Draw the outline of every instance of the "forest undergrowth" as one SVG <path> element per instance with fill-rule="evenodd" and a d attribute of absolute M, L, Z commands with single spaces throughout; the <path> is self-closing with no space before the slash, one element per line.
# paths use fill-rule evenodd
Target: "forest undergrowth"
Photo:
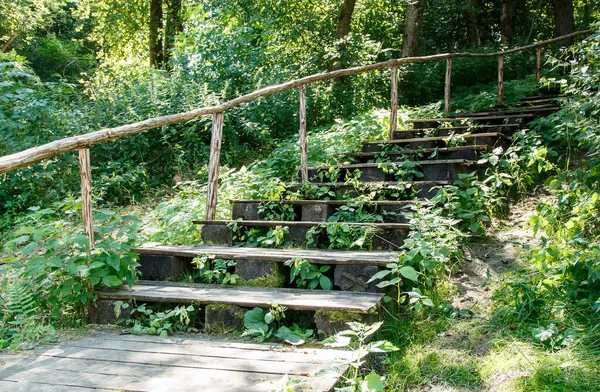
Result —
<path fill-rule="evenodd" d="M 481 163 L 490 164 L 484 176 L 466 175 L 411 212 L 412 233 L 399 251 L 398 261 L 372 278 L 382 287 L 396 285 L 398 296 L 379 334 L 401 349 L 373 366 L 383 374 L 390 390 L 433 390 L 582 391 L 595 390 L 600 383 L 597 367 L 600 350 L 600 215 L 600 160 L 597 156 L 599 143 L 600 83 L 600 36 L 596 35 L 574 47 L 565 59 L 550 60 L 561 77 L 548 82 L 559 83 L 566 94 L 560 111 L 532 123 L 530 132 L 518 132 L 508 150 L 497 149 L 481 157 Z M 131 248 L 147 240 L 170 244 L 200 244 L 200 231 L 190 222 L 205 215 L 206 167 L 201 167 L 196 178 L 179 182 L 172 190 L 156 191 L 145 202 L 113 211 L 101 200 L 96 200 L 97 245 L 93 251 L 79 227 L 80 202 L 74 197 L 28 209 L 27 213 L 12 215 L 3 235 L 0 292 L 0 346 L 20 349 L 55 338 L 62 330 L 84 327 L 86 306 L 93 296 L 92 289 L 101 285 L 109 287 L 135 282 L 136 257 Z M 295 139 L 280 139 L 270 156 L 242 167 L 222 166 L 219 193 L 220 200 L 237 199 L 327 198 L 340 197 L 325 187 L 306 187 L 294 192 L 284 185 L 296 178 L 297 146 Z M 309 131 L 309 164 L 333 164 L 333 155 L 358 150 L 360 141 L 380 139 L 389 127 L 386 110 L 374 110 Z M 466 112 L 492 106 L 491 84 L 476 96 L 468 94 L 452 102 Z M 440 104 L 401 109 L 400 126 L 410 117 L 441 116 Z M 507 94 L 519 99 L 537 88 L 531 78 L 506 84 Z M 520 210 L 512 208 L 518 200 L 527 200 L 533 191 L 544 196 Z M 485 256 L 491 252 L 511 252 L 506 262 L 493 263 Z M 218 218 L 229 218 L 229 202 L 219 204 Z M 480 299 L 466 299 L 462 286 L 480 293 Z M 11 68 L 12 77 L 28 80 L 28 72 Z M 100 187 L 110 194 L 111 179 L 107 177 Z M 71 170 L 69 160 L 49 162 Z M 18 182 L 29 172 L 23 171 L 8 180 Z M 361 247 L 370 242 L 353 240 L 347 243 Z M 262 237 L 263 244 L 271 245 L 277 238 Z M 363 200 L 377 197 L 376 193 L 367 193 Z M 61 173 L 48 170 L 50 177 Z"/>

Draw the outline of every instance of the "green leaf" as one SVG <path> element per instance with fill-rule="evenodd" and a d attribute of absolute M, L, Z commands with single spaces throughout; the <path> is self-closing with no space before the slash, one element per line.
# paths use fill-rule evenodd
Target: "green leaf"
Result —
<path fill-rule="evenodd" d="M 368 283 L 369 283 L 375 280 L 382 279 L 391 273 L 391 271 L 389 270 L 382 270 L 373 275 L 367 282 Z"/>
<path fill-rule="evenodd" d="M 328 277 L 324 275 L 321 275 L 320 279 L 319 277 L 319 281 L 320 285 L 323 290 L 331 290 L 333 285 L 331 279 Z"/>
<path fill-rule="evenodd" d="M 265 334 L 268 330 L 268 326 L 265 322 L 265 310 L 257 307 L 253 309 L 248 311 L 244 315 L 244 325 L 246 329 L 253 330 L 262 330 Z"/>
<path fill-rule="evenodd" d="M 300 345 L 305 343 L 305 341 L 300 337 L 292 332 L 288 327 L 284 326 L 281 326 L 275 334 L 276 337 L 292 345 Z"/>
<path fill-rule="evenodd" d="M 351 337 L 349 336 L 345 336 L 338 334 L 335 335 L 330 337 L 326 339 L 322 342 L 324 346 L 331 347 L 348 347 L 351 341 Z"/>
<path fill-rule="evenodd" d="M 122 284 L 122 280 L 116 276 L 114 275 L 108 275 L 102 278 L 102 282 L 105 286 L 110 287 L 114 287 L 118 286 Z"/>
<path fill-rule="evenodd" d="M 403 266 L 405 267 L 401 267 L 399 271 L 402 276 L 407 279 L 417 282 L 418 280 L 418 274 L 416 270 L 412 267 L 408 266 Z"/>
<path fill-rule="evenodd" d="M 361 385 L 361 392 L 384 392 L 385 388 L 384 384 L 380 376 L 376 372 L 372 372 L 365 377 Z"/>

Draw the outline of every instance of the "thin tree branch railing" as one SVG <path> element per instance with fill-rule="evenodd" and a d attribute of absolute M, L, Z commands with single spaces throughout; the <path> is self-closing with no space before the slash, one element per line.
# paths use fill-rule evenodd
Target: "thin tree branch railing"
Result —
<path fill-rule="evenodd" d="M 390 68 L 405 64 L 429 62 L 453 58 L 478 58 L 499 56 L 548 45 L 572 37 L 592 34 L 594 30 L 584 30 L 560 37 L 505 51 L 490 53 L 449 53 L 418 57 L 401 58 L 373 64 L 312 75 L 291 81 L 262 88 L 219 105 L 200 108 L 185 112 L 152 118 L 134 123 L 111 128 L 107 128 L 81 135 L 65 138 L 9 155 L 0 157 L 0 174 L 21 168 L 62 153 L 89 147 L 101 143 L 137 134 L 150 129 L 196 119 L 203 116 L 224 112 L 229 109 L 265 96 L 284 91 L 304 85 L 327 80 L 364 73 L 386 68 Z"/>

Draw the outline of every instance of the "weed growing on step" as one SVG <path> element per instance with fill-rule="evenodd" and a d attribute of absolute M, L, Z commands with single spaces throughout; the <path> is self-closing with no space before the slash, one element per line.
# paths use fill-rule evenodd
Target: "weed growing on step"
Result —
<path fill-rule="evenodd" d="M 365 361 L 367 355 L 377 353 L 390 353 L 399 349 L 388 341 L 367 342 L 371 336 L 382 326 L 383 322 L 376 323 L 372 325 L 368 325 L 356 322 L 347 323 L 350 329 L 339 332 L 335 335 L 324 340 L 322 344 L 327 347 L 348 349 L 352 351 L 352 356 L 349 360 L 338 363 L 333 363 L 331 367 L 318 373 L 318 375 L 339 374 L 342 369 L 349 365 L 350 369 L 342 382 L 346 385 L 341 388 L 335 388 L 336 392 L 348 392 L 371 391 L 383 392 L 385 390 L 384 378 L 373 371 L 366 375 L 361 375 L 360 371 Z"/>
<path fill-rule="evenodd" d="M 333 286 L 332 279 L 324 274 L 332 268 L 328 265 L 318 265 L 310 263 L 306 260 L 298 257 L 295 257 L 285 262 L 284 265 L 290 268 L 290 283 L 295 283 L 300 288 L 315 289 L 319 287 L 324 290 L 331 290 Z"/>
<path fill-rule="evenodd" d="M 236 262 L 233 260 L 228 260 L 217 258 L 212 254 L 204 254 L 195 257 L 192 261 L 194 267 L 193 271 L 184 274 L 181 281 L 191 283 L 220 284 L 224 285 L 229 284 L 235 285 L 239 277 L 238 275 L 230 272 L 236 266 Z"/>
<path fill-rule="evenodd" d="M 125 322 L 132 334 L 141 335 L 154 335 L 166 338 L 169 334 L 198 332 L 193 323 L 197 311 L 193 305 L 181 306 L 164 310 L 159 310 L 165 306 L 161 304 L 153 306 L 143 304 L 138 306 L 132 306 L 130 310 L 130 317 Z M 114 312 L 118 320 L 123 310 L 128 309 L 130 305 L 122 301 L 116 301 L 114 304 Z"/>
<path fill-rule="evenodd" d="M 295 221 L 296 215 L 293 205 L 274 201 L 269 202 L 261 203 L 258 207 L 258 213 L 261 219 L 269 221 Z"/>
<path fill-rule="evenodd" d="M 244 325 L 246 329 L 241 336 L 249 336 L 254 340 L 260 342 L 264 341 L 272 336 L 284 341 L 289 344 L 294 345 L 301 345 L 314 339 L 312 330 L 302 328 L 295 323 L 288 327 L 284 325 L 286 307 L 276 304 L 272 304 L 270 309 L 257 308 L 247 311 L 244 315 Z"/>

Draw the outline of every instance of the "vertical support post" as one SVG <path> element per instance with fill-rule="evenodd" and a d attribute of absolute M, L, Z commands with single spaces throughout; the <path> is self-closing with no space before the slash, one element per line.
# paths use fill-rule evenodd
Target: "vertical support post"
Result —
<path fill-rule="evenodd" d="M 537 56 L 536 75 L 536 82 L 539 83 L 541 79 L 542 63 L 542 57 L 543 47 L 541 46 L 540 45 L 537 49 Z"/>
<path fill-rule="evenodd" d="M 299 92 L 300 103 L 299 114 L 299 139 L 301 162 L 301 183 L 308 183 L 308 169 L 307 146 L 307 138 L 306 107 L 306 86 L 301 84 Z"/>
<path fill-rule="evenodd" d="M 390 110 L 390 139 L 394 139 L 394 135 L 397 130 L 397 124 L 398 102 L 398 67 L 394 65 L 391 69 L 391 87 Z"/>
<path fill-rule="evenodd" d="M 94 235 L 92 215 L 91 200 L 92 193 L 91 170 L 89 149 L 79 149 L 78 154 L 79 152 L 80 173 L 82 196 L 82 221 L 85 235 L 88 236 L 90 243 L 90 251 L 94 246 Z"/>
<path fill-rule="evenodd" d="M 503 104 L 504 102 L 504 82 L 503 78 L 504 64 L 503 66 L 504 60 L 504 56 L 499 54 L 498 59 L 498 104 Z"/>
<path fill-rule="evenodd" d="M 220 164 L 220 153 L 222 141 L 222 133 L 224 117 L 224 112 L 213 114 L 212 121 L 212 126 L 211 139 L 208 181 L 208 185 L 206 207 L 206 220 L 214 220 L 216 217 L 216 212 L 218 199 L 217 195 L 218 189 L 218 180 Z"/>
<path fill-rule="evenodd" d="M 447 114 L 450 110 L 450 106 L 451 84 L 451 80 L 452 60 L 452 56 L 447 59 L 446 71 L 445 82 L 445 93 L 444 98 L 445 106 L 444 104 L 445 111 Z"/>

